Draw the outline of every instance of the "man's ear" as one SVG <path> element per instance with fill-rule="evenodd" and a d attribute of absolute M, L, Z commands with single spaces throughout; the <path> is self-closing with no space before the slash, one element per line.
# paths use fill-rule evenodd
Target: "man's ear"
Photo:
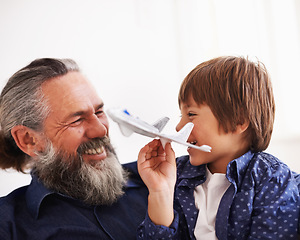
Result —
<path fill-rule="evenodd" d="M 36 156 L 35 152 L 39 150 L 40 150 L 39 141 L 39 135 L 33 130 L 27 127 L 22 125 L 17 125 L 19 126 L 14 126 L 11 131 L 11 134 L 18 147 L 25 153 L 31 157 Z"/>

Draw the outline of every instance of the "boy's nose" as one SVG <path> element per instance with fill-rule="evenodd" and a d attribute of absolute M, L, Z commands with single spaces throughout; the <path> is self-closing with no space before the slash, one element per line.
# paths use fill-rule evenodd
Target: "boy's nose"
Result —
<path fill-rule="evenodd" d="M 182 128 L 186 123 L 184 123 L 182 119 L 181 119 L 178 124 L 177 123 L 176 130 L 177 132 L 181 130 Z"/>

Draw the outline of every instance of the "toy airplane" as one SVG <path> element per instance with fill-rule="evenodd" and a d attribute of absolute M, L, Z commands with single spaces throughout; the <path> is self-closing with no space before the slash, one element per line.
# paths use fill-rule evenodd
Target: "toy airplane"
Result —
<path fill-rule="evenodd" d="M 106 111 L 110 118 L 118 124 L 121 131 L 124 136 L 130 136 L 134 132 L 146 136 L 153 138 L 159 137 L 164 148 L 167 142 L 176 142 L 180 144 L 206 152 L 211 152 L 211 147 L 206 145 L 198 146 L 188 143 L 187 140 L 194 126 L 194 124 L 190 122 L 185 125 L 176 135 L 168 135 L 161 133 L 162 130 L 170 119 L 167 117 L 162 118 L 152 125 L 137 118 L 130 115 L 127 110 L 115 109 L 109 109 Z"/>

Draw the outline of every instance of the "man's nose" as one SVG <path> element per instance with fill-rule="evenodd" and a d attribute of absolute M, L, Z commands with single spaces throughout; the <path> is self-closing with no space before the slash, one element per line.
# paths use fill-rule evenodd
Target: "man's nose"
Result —
<path fill-rule="evenodd" d="M 108 130 L 105 124 L 104 124 L 95 116 L 89 121 L 87 130 L 86 131 L 86 136 L 91 139 L 93 138 L 102 137 L 106 136 L 108 132 Z"/>

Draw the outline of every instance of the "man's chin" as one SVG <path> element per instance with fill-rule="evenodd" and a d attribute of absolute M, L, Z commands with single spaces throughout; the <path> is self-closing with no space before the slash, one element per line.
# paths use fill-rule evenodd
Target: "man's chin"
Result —
<path fill-rule="evenodd" d="M 44 156 L 44 161 L 37 160 L 33 172 L 44 184 L 48 188 L 58 192 L 80 200 L 89 205 L 95 205 L 102 204 L 109 205 L 115 202 L 120 197 L 123 195 L 123 187 L 127 179 L 127 175 L 124 171 L 115 154 L 110 152 L 105 152 L 105 154 L 99 154 L 102 156 L 90 155 L 85 160 L 80 156 L 69 156 L 67 159 L 65 154 L 58 154 L 51 159 Z"/>

